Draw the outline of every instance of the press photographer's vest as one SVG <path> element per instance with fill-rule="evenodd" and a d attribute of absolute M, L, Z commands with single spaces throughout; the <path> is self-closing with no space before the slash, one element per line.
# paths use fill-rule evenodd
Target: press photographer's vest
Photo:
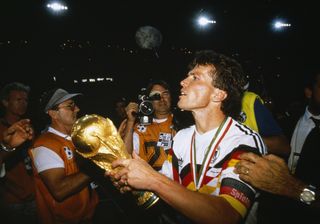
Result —
<path fill-rule="evenodd" d="M 170 115 L 165 122 L 159 123 L 154 122 L 150 125 L 144 126 L 136 126 L 135 131 L 139 136 L 139 156 L 146 161 L 156 170 L 160 170 L 164 161 L 167 159 L 167 154 L 168 150 L 172 147 L 172 139 L 175 132 L 173 129 L 172 124 L 173 117 L 174 116 Z"/>
<path fill-rule="evenodd" d="M 79 223 L 85 220 L 90 220 L 93 215 L 95 207 L 98 202 L 98 197 L 95 191 L 87 187 L 84 188 L 79 192 L 69 197 L 61 202 L 56 201 L 51 194 L 45 184 L 41 179 L 38 173 L 34 171 L 36 187 L 36 199 L 38 210 L 38 214 L 42 223 Z M 59 155 L 64 162 L 66 176 L 80 172 L 75 160 L 73 155 L 75 146 L 69 141 L 64 138 L 49 132 L 48 132 L 41 135 L 34 143 L 33 148 L 43 146 L 53 151 Z M 31 150 L 28 151 L 32 159 L 34 167 L 34 159 Z"/>

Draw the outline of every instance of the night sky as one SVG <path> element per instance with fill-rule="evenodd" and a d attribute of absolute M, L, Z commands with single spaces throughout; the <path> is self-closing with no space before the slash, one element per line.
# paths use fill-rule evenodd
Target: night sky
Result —
<path fill-rule="evenodd" d="M 279 105 L 293 100 L 301 94 L 300 84 L 310 66 L 318 66 L 318 58 L 320 34 L 319 29 L 320 22 L 315 1 L 306 1 L 295 3 L 291 1 L 260 0 L 252 1 L 172 1 L 86 1 L 82 0 L 64 1 L 70 9 L 59 15 L 49 12 L 46 5 L 49 1 L 11 0 L 0 4 L 0 26 L 1 86 L 12 81 L 21 81 L 31 86 L 35 95 L 53 86 L 59 86 L 72 90 L 85 91 L 88 98 L 106 95 L 106 103 L 119 93 L 119 89 L 128 88 L 120 94 L 132 96 L 151 79 L 162 78 L 169 82 L 174 90 L 178 90 L 180 81 L 186 73 L 186 67 L 194 52 L 201 49 L 212 49 L 235 58 L 241 63 L 250 77 L 251 87 L 264 97 L 271 96 Z M 135 40 L 135 34 L 138 28 L 145 25 L 153 26 L 161 32 L 163 40 L 160 47 L 153 50 L 140 49 Z M 196 19 L 200 12 L 210 15 L 217 23 L 205 29 L 197 26 Z M 74 80 L 101 76 L 113 78 L 113 82 L 89 84 L 75 84 Z M 285 18 L 292 26 L 282 32 L 274 32 L 271 27 L 274 18 Z M 98 108 L 97 104 L 89 108 Z"/>

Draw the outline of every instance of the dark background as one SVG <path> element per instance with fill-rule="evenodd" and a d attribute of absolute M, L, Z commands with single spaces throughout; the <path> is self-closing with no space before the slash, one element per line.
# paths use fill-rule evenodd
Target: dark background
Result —
<path fill-rule="evenodd" d="M 135 101 L 140 88 L 145 86 L 150 79 L 162 78 L 171 84 L 174 93 L 178 93 L 180 80 L 185 76 L 187 65 L 195 51 L 202 49 L 212 49 L 235 58 L 242 64 L 250 79 L 250 88 L 274 103 L 276 110 L 284 111 L 287 105 L 302 96 L 301 84 L 310 67 L 318 66 L 319 38 L 320 38 L 318 9 L 316 1 L 299 1 L 295 3 L 291 1 L 260 0 L 252 1 L 247 0 L 199 1 L 86 1 L 82 0 L 64 1 L 70 9 L 66 12 L 58 15 L 47 10 L 46 5 L 49 1 L 12 0 L 0 3 L 0 87 L 11 81 L 20 81 L 31 86 L 31 111 L 35 109 L 41 92 L 55 86 L 63 87 L 70 91 L 80 91 L 85 94 L 82 100 L 82 113 L 98 113 L 106 115 L 112 110 L 114 98 L 121 95 Z M 150 50 L 140 48 L 135 41 L 135 34 L 138 28 L 147 25 L 155 27 L 162 33 L 162 44 L 158 49 Z M 197 16 L 201 11 L 211 15 L 217 23 L 205 29 L 199 28 L 196 23 Z M 285 18 L 292 26 L 282 32 L 272 31 L 272 21 L 276 18 Z M 114 82 L 106 81 L 97 83 L 74 83 L 74 81 L 94 77 L 110 77 Z"/>

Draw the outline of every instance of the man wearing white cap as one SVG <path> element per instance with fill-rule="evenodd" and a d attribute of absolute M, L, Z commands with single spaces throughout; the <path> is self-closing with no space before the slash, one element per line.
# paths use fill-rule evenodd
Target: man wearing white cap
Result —
<path fill-rule="evenodd" d="M 91 189 L 89 184 L 91 180 L 89 176 L 79 171 L 74 155 L 75 148 L 70 137 L 72 127 L 77 118 L 77 114 L 80 110 L 73 99 L 81 93 L 75 93 L 71 94 L 62 89 L 54 89 L 43 94 L 40 101 L 43 106 L 45 112 L 50 117 L 51 123 L 47 131 L 41 134 L 35 141 L 29 152 L 32 158 L 36 187 L 36 199 L 40 223 L 76 223 L 89 222 L 93 215 L 95 207 L 98 201 L 96 192 Z"/>

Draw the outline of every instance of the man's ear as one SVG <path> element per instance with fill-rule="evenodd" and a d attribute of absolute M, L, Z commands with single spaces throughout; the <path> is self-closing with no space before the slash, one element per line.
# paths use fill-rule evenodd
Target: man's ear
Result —
<path fill-rule="evenodd" d="M 227 97 L 227 93 L 224 91 L 219 89 L 215 89 L 212 97 L 212 102 L 221 102 Z"/>
<path fill-rule="evenodd" d="M 9 107 L 8 106 L 8 101 L 4 99 L 3 101 L 2 99 L 2 103 L 5 108 Z"/>
<path fill-rule="evenodd" d="M 48 110 L 48 114 L 51 118 L 55 118 L 57 114 L 57 111 L 53 110 Z"/>
<path fill-rule="evenodd" d="M 307 88 L 304 89 L 304 93 L 306 98 L 309 99 L 312 97 L 312 90 L 311 89 L 307 87 Z"/>

